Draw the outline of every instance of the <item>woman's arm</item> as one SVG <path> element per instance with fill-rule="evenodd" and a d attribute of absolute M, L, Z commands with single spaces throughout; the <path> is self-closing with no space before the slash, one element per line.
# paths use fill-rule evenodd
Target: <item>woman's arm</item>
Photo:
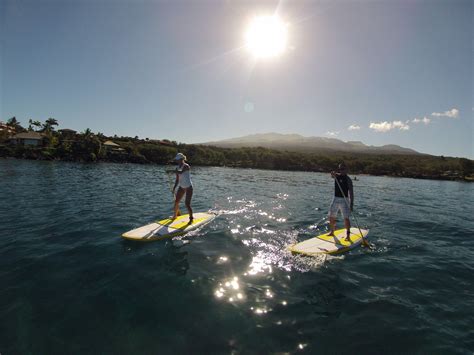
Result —
<path fill-rule="evenodd" d="M 176 170 L 176 174 L 179 175 L 177 174 L 182 174 L 184 172 L 188 170 L 190 170 L 190 169 L 189 165 L 185 165 L 180 169 L 182 170 Z"/>

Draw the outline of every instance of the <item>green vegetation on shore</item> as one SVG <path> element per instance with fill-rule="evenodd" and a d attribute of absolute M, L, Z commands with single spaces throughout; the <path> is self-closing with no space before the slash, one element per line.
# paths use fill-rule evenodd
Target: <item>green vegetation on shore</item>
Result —
<path fill-rule="evenodd" d="M 347 163 L 352 174 L 365 174 L 434 179 L 474 181 L 474 161 L 466 158 L 437 157 L 428 155 L 374 154 L 351 153 L 331 151 L 297 152 L 263 148 L 221 148 L 210 146 L 186 144 L 162 140 L 161 141 L 128 137 L 109 137 L 99 133 L 95 134 L 88 128 L 80 134 L 70 130 L 56 130 L 57 120 L 50 118 L 43 123 L 30 120 L 28 129 L 23 128 L 15 118 L 11 118 L 7 123 L 9 130 L 0 131 L 0 157 L 11 157 L 23 159 L 54 160 L 89 162 L 117 162 L 121 163 L 162 164 L 168 163 L 178 151 L 185 153 L 192 165 L 221 166 L 248 168 L 326 172 L 333 170 L 341 160 Z M 21 132 L 41 136 L 39 146 L 16 143 L 14 137 Z"/>

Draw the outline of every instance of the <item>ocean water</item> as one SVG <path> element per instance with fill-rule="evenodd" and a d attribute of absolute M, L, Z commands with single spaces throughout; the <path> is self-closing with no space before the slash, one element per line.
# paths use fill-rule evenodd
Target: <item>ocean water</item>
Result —
<path fill-rule="evenodd" d="M 214 211 L 220 214 L 212 223 L 183 237 L 165 241 L 142 243 L 123 240 L 120 233 L 170 215 L 172 202 L 164 167 L 154 166 L 0 160 L 0 354 L 145 354 L 312 353 L 384 354 L 401 353 L 434 354 L 472 354 L 474 350 L 474 185 L 469 183 L 361 176 L 355 181 L 356 213 L 361 225 L 368 228 L 373 250 L 360 248 L 340 257 L 309 258 L 292 256 L 284 249 L 287 245 L 326 231 L 328 227 L 327 210 L 332 195 L 333 183 L 328 174 L 193 167 L 194 211 Z"/>

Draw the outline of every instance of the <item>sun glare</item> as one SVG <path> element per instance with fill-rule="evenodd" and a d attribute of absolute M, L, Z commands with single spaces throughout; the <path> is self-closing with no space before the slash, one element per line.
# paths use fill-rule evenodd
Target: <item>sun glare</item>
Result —
<path fill-rule="evenodd" d="M 260 16 L 253 19 L 248 26 L 245 35 L 246 47 L 255 58 L 269 58 L 279 56 L 285 52 L 287 45 L 287 26 L 278 16 Z"/>

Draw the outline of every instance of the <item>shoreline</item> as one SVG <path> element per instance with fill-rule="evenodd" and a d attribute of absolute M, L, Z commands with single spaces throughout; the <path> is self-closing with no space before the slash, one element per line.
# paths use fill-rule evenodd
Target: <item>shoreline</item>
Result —
<path fill-rule="evenodd" d="M 159 163 L 148 161 L 137 162 L 131 161 L 116 161 L 113 159 L 103 159 L 92 161 L 81 159 L 37 158 L 26 158 L 7 156 L 0 156 L 0 159 L 23 161 L 21 160 L 34 161 L 43 161 L 68 163 L 91 164 L 99 164 L 103 163 L 108 164 L 123 164 L 146 165 L 169 166 L 169 164 L 163 163 Z M 470 183 L 474 182 L 474 177 L 467 177 L 435 175 L 415 174 L 374 174 L 358 172 L 350 172 L 350 175 L 355 176 L 373 176 L 380 177 L 403 178 L 420 180 L 449 181 Z M 330 170 L 312 169 L 296 169 L 272 168 L 245 166 L 237 164 L 227 164 L 223 165 L 211 164 L 202 164 L 190 162 L 190 164 L 197 167 L 214 167 L 240 169 L 251 169 L 272 171 L 305 172 L 330 173 Z"/>
<path fill-rule="evenodd" d="M 328 173 L 344 161 L 352 175 L 388 176 L 393 177 L 434 180 L 474 182 L 474 160 L 458 157 L 433 156 L 424 154 L 347 152 L 331 149 L 319 149 L 295 150 L 247 146 L 229 148 L 210 145 L 182 143 L 165 139 L 154 139 L 120 136 L 107 136 L 101 133 L 93 133 L 89 128 L 81 133 L 68 129 L 54 130 L 58 123 L 56 119 L 49 119 L 43 124 L 41 129 L 34 131 L 31 126 L 27 130 L 12 118 L 9 126 L 17 134 L 5 133 L 0 136 L 0 157 L 8 157 L 29 160 L 64 161 L 88 163 L 99 162 L 146 164 L 169 164 L 179 151 L 187 156 L 189 162 L 195 166 L 204 166 L 260 169 L 278 171 L 302 171 Z"/>

